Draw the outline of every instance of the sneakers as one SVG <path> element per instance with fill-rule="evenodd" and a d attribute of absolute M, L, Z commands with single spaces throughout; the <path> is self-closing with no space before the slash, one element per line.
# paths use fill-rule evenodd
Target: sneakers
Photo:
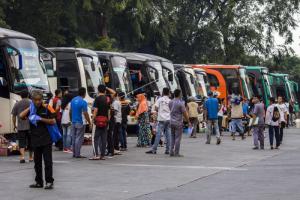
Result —
<path fill-rule="evenodd" d="M 210 144 L 210 142 L 208 141 L 204 144 Z"/>
<path fill-rule="evenodd" d="M 179 154 L 175 154 L 174 157 L 185 157 L 183 155 Z"/>
<path fill-rule="evenodd" d="M 165 154 L 168 155 L 171 153 L 167 151 L 166 150 Z"/>
<path fill-rule="evenodd" d="M 54 184 L 52 183 L 46 183 L 46 187 L 45 185 L 44 189 L 49 190 L 53 189 Z"/>
<path fill-rule="evenodd" d="M 256 150 L 260 149 L 258 148 L 260 147 L 254 147 L 251 149 Z"/>
<path fill-rule="evenodd" d="M 156 154 L 156 151 L 151 150 L 144 153 L 148 154 Z"/>
<path fill-rule="evenodd" d="M 21 159 L 23 160 L 20 160 L 20 164 L 22 164 L 26 163 L 25 159 Z"/>
<path fill-rule="evenodd" d="M 28 187 L 33 188 L 43 188 L 43 185 L 38 183 L 34 183 L 36 184 L 32 184 Z"/>
<path fill-rule="evenodd" d="M 215 144 L 220 145 L 221 143 L 221 139 L 219 137 L 217 140 L 217 143 Z"/>

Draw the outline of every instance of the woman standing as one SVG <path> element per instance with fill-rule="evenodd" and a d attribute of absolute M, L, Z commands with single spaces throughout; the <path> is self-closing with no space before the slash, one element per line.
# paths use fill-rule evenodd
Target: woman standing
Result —
<path fill-rule="evenodd" d="M 138 136 L 137 147 L 146 147 L 150 145 L 150 137 L 151 133 L 149 120 L 148 109 L 147 100 L 145 96 L 146 95 L 140 94 L 137 95 L 138 107 L 136 117 L 138 119 L 139 125 L 139 131 Z"/>

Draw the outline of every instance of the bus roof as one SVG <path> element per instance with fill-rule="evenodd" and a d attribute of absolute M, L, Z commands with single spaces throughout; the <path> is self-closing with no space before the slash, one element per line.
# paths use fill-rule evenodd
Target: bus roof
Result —
<path fill-rule="evenodd" d="M 245 66 L 247 70 L 248 69 L 252 69 L 253 70 L 258 69 L 262 70 L 267 69 L 268 71 L 268 68 L 263 66 Z"/>
<path fill-rule="evenodd" d="M 244 66 L 240 65 L 228 65 L 212 64 L 213 65 L 207 64 L 190 64 L 190 66 L 197 67 L 212 69 L 236 69 L 245 68 Z"/>
<path fill-rule="evenodd" d="M 119 56 L 124 57 L 124 55 L 122 53 L 118 52 L 103 51 L 95 51 L 98 55 L 109 56 Z"/>
<path fill-rule="evenodd" d="M 130 61 L 146 62 L 156 61 L 160 61 L 159 60 L 149 57 L 142 55 L 138 53 L 126 52 L 127 53 L 122 53 L 122 56 L 123 54 L 125 58 Z"/>
<path fill-rule="evenodd" d="M 156 59 L 162 62 L 166 62 L 173 63 L 172 61 L 162 57 L 155 55 L 143 53 L 137 53 L 137 54 L 145 56 L 151 58 Z"/>
<path fill-rule="evenodd" d="M 95 51 L 88 49 L 83 48 L 67 47 L 49 47 L 51 48 L 46 48 L 49 50 L 53 52 L 67 52 L 82 53 L 90 55 L 97 56 L 97 53 Z"/>
<path fill-rule="evenodd" d="M 17 38 L 29 40 L 34 40 L 35 42 L 35 38 L 29 35 L 19 32 L 16 31 L 3 28 L 0 28 L 0 36 L 1 40 L 3 38 Z"/>

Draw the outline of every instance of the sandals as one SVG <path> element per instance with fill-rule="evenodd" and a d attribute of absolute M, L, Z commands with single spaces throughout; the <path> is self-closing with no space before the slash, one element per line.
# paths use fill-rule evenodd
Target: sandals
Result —
<path fill-rule="evenodd" d="M 93 158 L 89 158 L 89 160 L 100 160 L 100 157 L 91 157 Z"/>

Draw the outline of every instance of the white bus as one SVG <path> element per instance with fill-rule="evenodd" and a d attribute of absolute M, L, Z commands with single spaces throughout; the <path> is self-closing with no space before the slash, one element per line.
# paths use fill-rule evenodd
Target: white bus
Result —
<path fill-rule="evenodd" d="M 0 129 L 0 134 L 14 133 L 11 117 L 11 111 L 15 103 L 21 99 L 19 95 L 20 92 L 25 90 L 30 91 L 34 89 L 40 89 L 46 94 L 49 90 L 49 86 L 45 68 L 40 56 L 40 50 L 34 37 L 18 32 L 6 29 L 0 28 L 0 107 L 1 113 L 0 118 L 0 122 L 2 126 Z"/>
<path fill-rule="evenodd" d="M 87 101 L 90 107 L 91 107 L 95 97 L 97 93 L 97 88 L 99 84 L 103 84 L 103 76 L 101 66 L 99 61 L 98 56 L 94 51 L 87 49 L 80 48 L 58 47 L 51 48 L 46 48 L 55 54 L 55 58 L 56 64 L 55 68 L 47 63 L 51 60 L 44 60 L 46 67 L 52 93 L 57 89 L 67 88 L 71 94 L 77 95 L 78 89 L 81 87 L 85 87 L 88 93 L 85 100 Z"/>

